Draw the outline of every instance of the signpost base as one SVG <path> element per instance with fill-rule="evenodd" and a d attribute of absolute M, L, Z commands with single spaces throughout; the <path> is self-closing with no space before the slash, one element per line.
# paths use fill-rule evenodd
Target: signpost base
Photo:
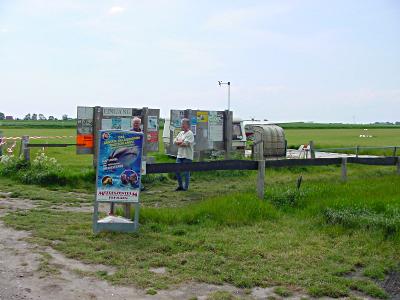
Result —
<path fill-rule="evenodd" d="M 98 209 L 98 202 L 95 202 L 94 206 L 93 223 L 93 233 L 106 232 L 134 232 L 138 231 L 139 227 L 139 217 L 140 203 L 134 203 L 135 211 L 135 217 L 133 221 L 129 219 L 118 216 L 108 216 L 104 218 L 99 220 Z"/>

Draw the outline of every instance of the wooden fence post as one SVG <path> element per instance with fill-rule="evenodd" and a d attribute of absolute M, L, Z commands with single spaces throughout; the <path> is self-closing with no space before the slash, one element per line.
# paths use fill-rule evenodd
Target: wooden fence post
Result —
<path fill-rule="evenodd" d="M 397 147 L 395 146 L 393 150 L 393 156 L 395 157 L 397 153 Z"/>
<path fill-rule="evenodd" d="M 94 140 L 93 147 L 94 145 L 93 164 L 95 169 L 97 168 L 97 164 L 98 148 L 98 144 L 99 140 L 98 131 L 101 130 L 101 124 L 103 111 L 102 107 L 98 106 L 95 106 L 94 109 L 93 114 L 94 112 L 93 121 L 94 119 L 93 130 L 93 134 L 94 138 L 92 139 Z"/>
<path fill-rule="evenodd" d="M 258 161 L 258 167 L 257 186 L 257 194 L 259 199 L 262 200 L 264 199 L 265 183 L 265 160 L 262 160 Z"/>
<path fill-rule="evenodd" d="M 358 159 L 359 153 L 359 147 L 357 144 L 356 149 L 356 156 Z"/>
<path fill-rule="evenodd" d="M 2 156 L 2 152 L 3 144 L 2 145 L 3 141 L 3 133 L 4 132 L 0 131 L 0 156 Z"/>
<path fill-rule="evenodd" d="M 347 180 L 347 157 L 342 157 L 341 170 L 341 178 L 343 182 L 346 182 Z"/>
<path fill-rule="evenodd" d="M 265 191 L 265 160 L 263 154 L 264 146 L 263 141 L 258 141 L 259 144 L 255 146 L 259 149 L 259 150 L 257 154 L 258 155 L 257 160 L 258 158 L 258 167 L 257 186 L 257 192 L 258 198 L 262 200 L 264 199 Z"/>
<path fill-rule="evenodd" d="M 232 149 L 232 132 L 233 112 L 228 110 L 225 110 L 225 115 L 224 132 L 225 138 L 224 136 L 225 148 L 225 159 L 229 159 L 231 155 Z"/>
<path fill-rule="evenodd" d="M 400 175 L 400 156 L 398 156 L 397 159 L 397 164 L 396 162 L 397 168 L 397 174 Z"/>
<path fill-rule="evenodd" d="M 24 135 L 23 137 L 22 135 L 21 146 L 21 155 L 23 155 L 24 160 L 29 161 L 30 161 L 30 150 L 27 145 L 28 145 L 29 141 L 29 136 Z"/>
<path fill-rule="evenodd" d="M 313 160 L 315 157 L 315 150 L 314 141 L 309 141 L 310 151 L 310 155 Z"/>

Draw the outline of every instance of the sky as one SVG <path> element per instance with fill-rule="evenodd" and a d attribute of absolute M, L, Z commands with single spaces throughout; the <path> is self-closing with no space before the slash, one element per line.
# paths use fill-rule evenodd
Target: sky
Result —
<path fill-rule="evenodd" d="M 75 118 L 77 106 L 134 107 L 161 108 L 161 116 L 168 116 L 171 109 L 227 110 L 227 86 L 218 86 L 218 80 L 231 81 L 231 108 L 235 117 L 263 119 L 274 121 L 352 122 L 400 121 L 400 0 L 355 0 L 253 1 L 134 0 L 130 1 L 80 0 L 0 0 L 0 113 L 21 117 L 28 113 L 60 116 L 64 113 Z"/>

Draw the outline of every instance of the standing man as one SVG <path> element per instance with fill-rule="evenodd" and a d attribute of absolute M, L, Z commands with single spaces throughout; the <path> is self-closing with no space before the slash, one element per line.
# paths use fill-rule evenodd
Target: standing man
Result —
<path fill-rule="evenodd" d="M 132 127 L 131 131 L 138 132 L 142 132 L 141 125 L 141 119 L 138 117 L 134 117 L 133 122 L 133 129 Z"/>
<path fill-rule="evenodd" d="M 193 153 L 194 137 L 193 133 L 190 129 L 190 123 L 189 119 L 184 118 L 181 122 L 181 126 L 182 130 L 177 136 L 174 140 L 174 144 L 178 145 L 177 163 L 188 163 L 192 162 L 193 158 Z M 183 184 L 181 175 L 178 171 L 176 174 L 178 182 L 178 186 L 175 191 L 184 191 L 188 190 L 190 178 L 190 172 L 187 171 L 183 173 L 185 179 L 185 183 Z"/>

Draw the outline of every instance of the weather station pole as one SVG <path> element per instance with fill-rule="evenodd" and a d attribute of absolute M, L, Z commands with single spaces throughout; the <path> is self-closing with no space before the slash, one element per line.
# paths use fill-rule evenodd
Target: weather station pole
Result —
<path fill-rule="evenodd" d="M 218 81 L 219 86 L 226 85 L 228 86 L 228 111 L 230 111 L 230 85 L 231 85 L 230 81 L 226 82 Z"/>

